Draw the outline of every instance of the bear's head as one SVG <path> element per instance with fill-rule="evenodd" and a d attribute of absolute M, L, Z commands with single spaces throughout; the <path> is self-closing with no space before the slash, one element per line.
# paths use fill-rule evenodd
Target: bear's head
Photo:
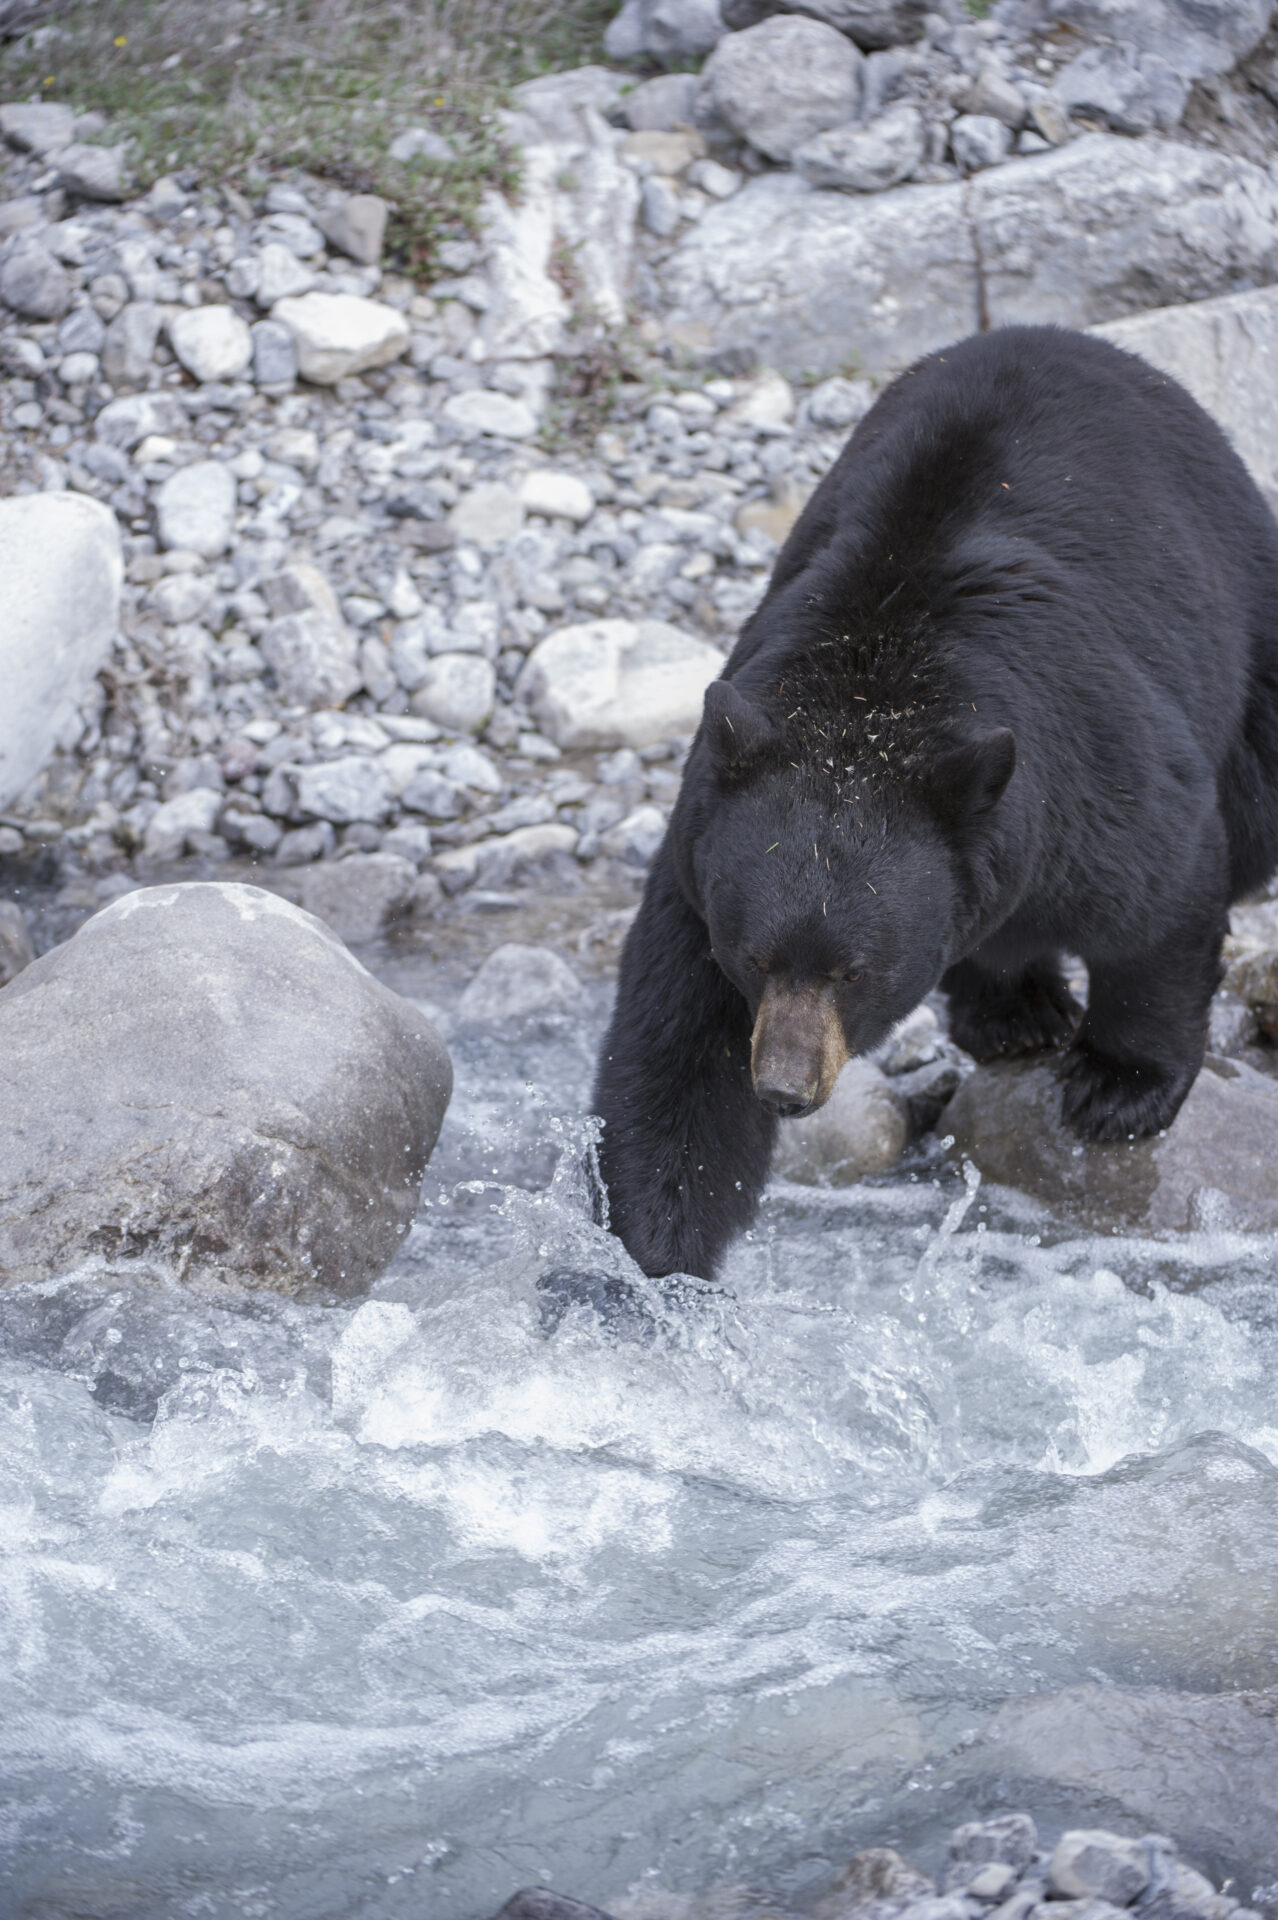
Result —
<path fill-rule="evenodd" d="M 796 714 L 773 714 L 725 680 L 708 688 L 701 734 L 702 777 L 689 784 L 682 840 L 683 880 L 707 921 L 715 961 L 746 999 L 753 1017 L 752 1074 L 757 1097 L 781 1115 L 802 1115 L 825 1102 L 846 1059 L 874 1048 L 933 988 L 962 949 L 990 889 L 1000 801 L 1016 767 L 1016 739 L 1006 727 L 963 734 L 905 724 L 906 716 L 866 704 L 849 727 Z"/>

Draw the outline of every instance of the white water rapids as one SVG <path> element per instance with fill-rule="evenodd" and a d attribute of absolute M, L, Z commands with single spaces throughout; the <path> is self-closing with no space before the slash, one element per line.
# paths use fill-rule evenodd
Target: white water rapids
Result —
<path fill-rule="evenodd" d="M 731 1884 L 802 1912 L 856 1847 L 890 1843 L 935 1869 L 948 1828 L 979 1813 L 1026 1806 L 1049 1838 L 1066 1823 L 1171 1830 L 1200 1868 L 1234 1876 L 1241 1897 L 1278 1876 L 1278 1820 L 1257 1812 L 1278 1741 L 1274 1708 L 1245 1697 L 1278 1686 L 1278 1244 L 1260 1237 L 1080 1238 L 1027 1203 L 925 1159 L 880 1182 L 836 1193 L 777 1186 L 717 1295 L 639 1287 L 613 1325 L 535 1285 L 548 1269 L 627 1266 L 586 1218 L 582 1122 L 606 988 L 589 983 L 589 1015 L 533 1018 L 513 1033 L 454 1032 L 457 1089 L 411 1239 L 370 1299 L 336 1307 L 190 1296 L 89 1273 L 0 1295 L 0 1914 L 123 1920 L 479 1920 L 533 1881 L 628 1914 L 675 1912 L 665 1894 Z M 400 991 L 440 993 L 430 967 L 408 954 L 387 967 Z"/>

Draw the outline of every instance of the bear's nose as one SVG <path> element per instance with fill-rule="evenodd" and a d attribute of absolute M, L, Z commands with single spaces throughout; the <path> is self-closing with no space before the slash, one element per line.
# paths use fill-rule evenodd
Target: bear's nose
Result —
<path fill-rule="evenodd" d="M 810 1111 L 816 1102 L 818 1089 L 815 1081 L 800 1080 L 786 1076 L 761 1076 L 754 1079 L 754 1088 L 757 1098 L 780 1117 L 797 1117 Z"/>

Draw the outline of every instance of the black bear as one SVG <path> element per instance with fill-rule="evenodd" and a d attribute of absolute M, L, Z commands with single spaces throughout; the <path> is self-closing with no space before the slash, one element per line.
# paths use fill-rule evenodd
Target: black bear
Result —
<path fill-rule="evenodd" d="M 1064 1116 L 1084 1139 L 1115 1142 L 1171 1123 L 1200 1068 L 1228 905 L 1266 880 L 1278 862 L 1278 525 L 1222 432 L 1175 381 L 1109 344 L 1058 328 L 1017 326 L 973 338 L 916 364 L 880 396 L 807 506 L 780 554 L 766 595 L 708 696 L 675 811 L 627 941 L 595 1093 L 611 1225 L 647 1273 L 711 1276 L 729 1240 L 749 1222 L 768 1169 L 777 1119 L 819 1106 L 847 1057 L 874 1047 L 938 982 L 948 995 L 953 1037 L 979 1059 L 1060 1047 Z M 1086 960 L 1091 990 L 1082 1022 L 1059 968 L 1062 950 Z"/>

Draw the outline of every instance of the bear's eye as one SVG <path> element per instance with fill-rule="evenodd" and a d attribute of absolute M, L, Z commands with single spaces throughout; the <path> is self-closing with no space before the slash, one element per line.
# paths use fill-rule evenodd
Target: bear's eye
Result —
<path fill-rule="evenodd" d="M 847 984 L 856 984 L 863 978 L 863 970 L 849 968 L 836 971 L 830 976 L 837 982 Z"/>

